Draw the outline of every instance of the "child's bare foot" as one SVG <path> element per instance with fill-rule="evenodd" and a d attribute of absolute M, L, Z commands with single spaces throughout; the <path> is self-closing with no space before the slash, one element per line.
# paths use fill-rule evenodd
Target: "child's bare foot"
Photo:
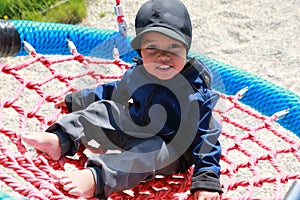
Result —
<path fill-rule="evenodd" d="M 19 136 L 21 140 L 39 150 L 47 154 L 51 159 L 55 160 L 59 160 L 61 156 L 61 148 L 60 144 L 59 139 L 55 134 L 43 132 L 24 132 L 19 135 Z"/>
<path fill-rule="evenodd" d="M 64 190 L 68 192 L 70 194 L 79 197 L 89 198 L 94 197 L 95 189 L 96 187 L 94 177 L 92 171 L 88 169 L 83 169 L 85 170 L 71 171 L 72 172 L 56 171 L 51 173 L 51 176 L 55 179 L 62 185 Z"/>

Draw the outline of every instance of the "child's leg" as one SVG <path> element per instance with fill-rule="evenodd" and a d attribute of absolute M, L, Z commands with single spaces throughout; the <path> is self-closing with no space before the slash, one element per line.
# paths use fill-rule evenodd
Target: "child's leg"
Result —
<path fill-rule="evenodd" d="M 61 148 L 58 136 L 57 135 L 45 132 L 25 132 L 21 134 L 20 135 L 20 139 L 26 143 L 43 152 L 47 154 L 51 159 L 55 160 L 59 160 L 61 156 Z"/>
<path fill-rule="evenodd" d="M 96 154 L 91 157 L 87 165 L 89 169 L 67 172 L 60 171 L 53 174 L 53 178 L 55 178 L 69 194 L 76 196 L 88 198 L 94 196 L 101 198 L 108 198 L 112 192 L 131 188 L 138 184 L 142 181 L 154 178 L 156 174 L 166 175 L 176 173 L 179 168 L 178 160 L 171 156 L 170 148 L 166 148 L 165 144 L 159 137 L 155 136 L 144 140 L 132 141 L 134 146 L 128 151 L 117 154 Z"/>
<path fill-rule="evenodd" d="M 174 150 L 166 145 L 166 144 L 159 136 L 154 136 L 149 138 L 127 141 L 131 147 L 128 151 L 124 151 L 120 153 L 112 154 L 96 154 L 89 158 L 87 165 L 87 167 L 100 169 L 93 180 L 98 180 L 96 191 L 95 193 L 96 197 L 103 198 L 103 197 L 108 198 L 112 192 L 120 191 L 132 188 L 143 181 L 153 179 L 157 174 L 162 175 L 167 175 L 175 173 L 178 173 L 179 165 L 178 156 L 174 154 Z"/>
<path fill-rule="evenodd" d="M 98 153 L 105 152 L 107 146 L 117 149 L 119 145 L 114 145 L 115 143 L 122 145 L 122 135 L 111 134 L 114 130 L 113 126 L 110 125 L 109 119 L 111 114 L 107 108 L 106 104 L 99 103 L 95 103 L 88 107 L 87 109 L 68 114 L 63 118 L 50 126 L 45 132 L 26 132 L 19 135 L 20 139 L 37 149 L 49 155 L 52 160 L 59 160 L 62 155 L 73 156 L 78 150 L 80 145 L 83 144 L 87 148 Z M 102 131 L 104 130 L 101 128 L 108 129 L 107 131 Z M 108 136 L 105 132 L 109 132 Z"/>
<path fill-rule="evenodd" d="M 92 104 L 84 110 L 69 114 L 48 128 L 46 132 L 54 132 L 59 126 L 64 134 L 68 136 L 68 141 L 71 140 L 70 144 L 68 148 L 61 148 L 62 154 L 76 153 L 80 144 L 97 148 L 103 146 L 108 149 L 119 149 L 123 152 L 119 154 L 96 154 L 91 157 L 87 165 L 90 169 L 95 167 L 100 170 L 91 178 L 85 178 L 86 184 L 83 184 L 78 178 L 89 172 L 85 170 L 71 173 L 63 172 L 62 176 L 66 178 L 57 178 L 66 190 L 78 196 L 86 195 L 87 196 L 94 192 L 97 197 L 108 197 L 113 191 L 128 189 L 140 183 L 141 181 L 153 178 L 161 169 L 167 169 L 163 171 L 169 173 L 174 173 L 178 167 L 178 163 L 173 163 L 177 158 L 176 151 L 167 147 L 163 140 L 159 137 L 147 132 L 143 133 L 140 128 L 132 122 L 131 118 L 121 105 L 108 101 L 100 101 Z M 43 152 L 47 150 L 37 144 Z M 96 193 L 93 186 L 96 185 Z M 124 129 L 126 133 L 120 131 Z M 58 158 L 52 155 L 52 158 Z M 137 137 L 141 135 L 141 139 Z M 31 142 L 32 145 L 36 143 Z"/>

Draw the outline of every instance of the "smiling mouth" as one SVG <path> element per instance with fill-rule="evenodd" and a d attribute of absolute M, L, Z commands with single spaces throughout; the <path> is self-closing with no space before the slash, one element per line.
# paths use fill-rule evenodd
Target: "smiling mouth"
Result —
<path fill-rule="evenodd" d="M 159 66 L 156 68 L 164 70 L 169 69 L 173 68 L 171 67 L 173 66 L 161 65 L 163 66 Z"/>

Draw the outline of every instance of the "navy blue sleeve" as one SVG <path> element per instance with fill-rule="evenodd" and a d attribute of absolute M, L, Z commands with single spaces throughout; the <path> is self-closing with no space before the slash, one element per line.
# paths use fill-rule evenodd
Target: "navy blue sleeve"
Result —
<path fill-rule="evenodd" d="M 214 119 L 212 111 L 219 97 L 217 93 L 207 89 L 201 96 L 205 98 L 198 98 L 200 111 L 200 119 L 198 123 L 198 129 L 196 137 L 193 143 L 194 174 L 193 172 L 191 190 L 192 192 L 199 189 L 222 192 L 221 185 L 219 181 L 220 171 L 220 165 L 219 163 L 221 155 L 221 147 L 220 143 L 218 139 L 221 132 L 221 128 L 218 122 Z"/>
<path fill-rule="evenodd" d="M 89 88 L 83 89 L 79 91 L 68 94 L 65 99 L 66 104 L 69 112 L 73 112 L 75 111 L 84 109 L 94 102 L 101 100 L 110 100 L 117 101 L 121 103 L 125 103 L 128 102 L 129 98 L 130 98 L 128 92 L 128 82 L 131 78 L 133 70 L 133 66 L 125 72 L 121 80 L 119 80 L 104 84 L 98 86 L 94 88 Z"/>
<path fill-rule="evenodd" d="M 115 89 L 115 88 L 119 81 L 115 81 L 109 83 L 100 85 L 94 88 L 88 88 L 68 94 L 65 98 L 65 101 L 69 112 L 72 112 L 83 109 L 90 105 L 90 104 L 103 99 L 108 100 L 110 100 L 112 94 Z"/>

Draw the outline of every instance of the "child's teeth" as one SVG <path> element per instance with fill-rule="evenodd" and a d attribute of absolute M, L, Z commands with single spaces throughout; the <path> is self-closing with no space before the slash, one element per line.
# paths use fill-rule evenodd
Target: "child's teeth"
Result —
<path fill-rule="evenodd" d="M 169 66 L 159 66 L 159 68 L 165 69 L 169 68 Z"/>

